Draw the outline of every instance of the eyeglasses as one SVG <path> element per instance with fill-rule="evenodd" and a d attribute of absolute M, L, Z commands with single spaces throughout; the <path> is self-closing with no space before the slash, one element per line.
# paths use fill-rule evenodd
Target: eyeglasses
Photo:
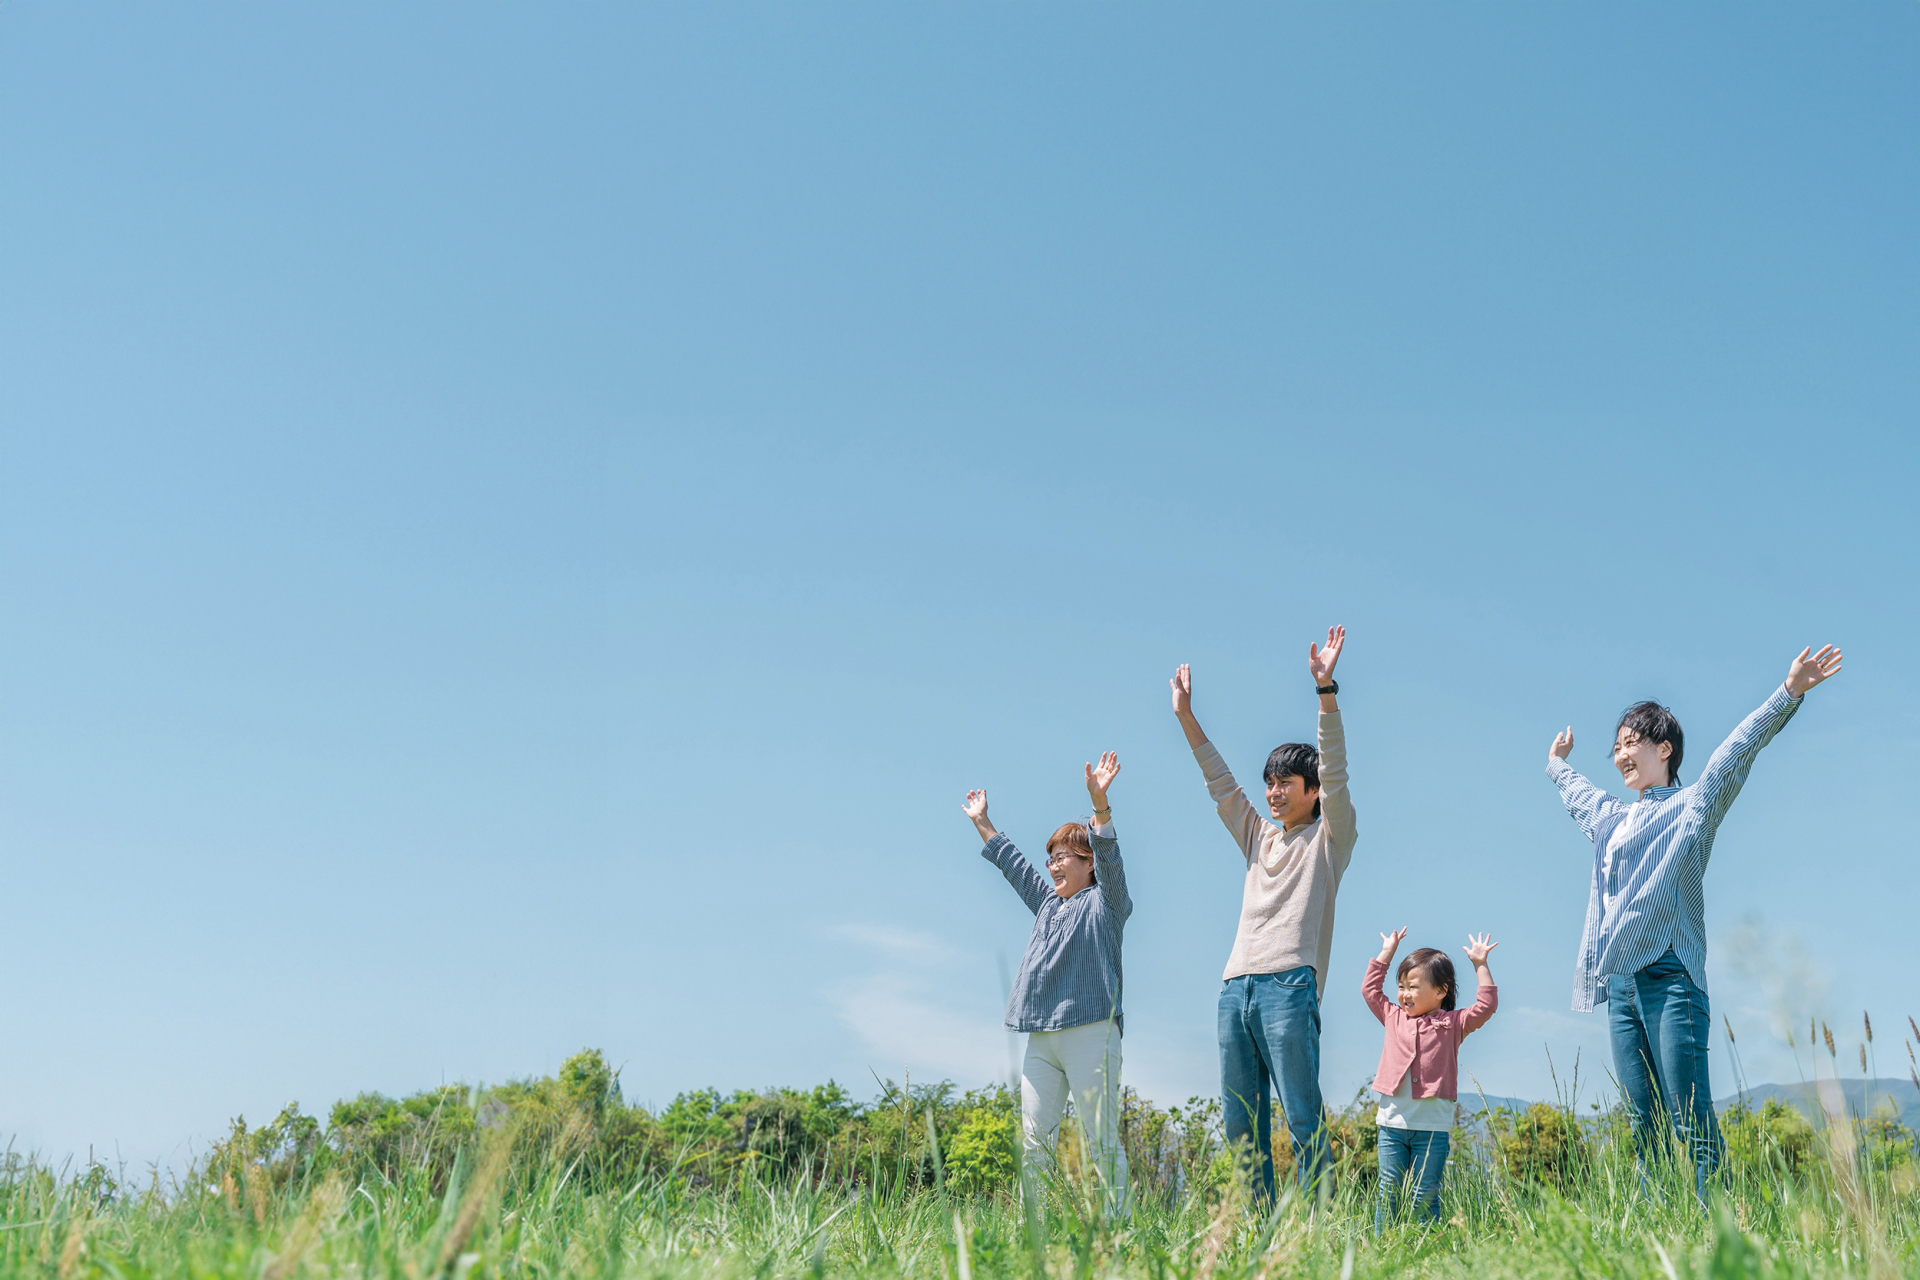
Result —
<path fill-rule="evenodd" d="M 1070 852 L 1049 851 L 1047 859 L 1047 866 L 1053 867 L 1065 864 L 1069 861 L 1075 859 L 1091 861 L 1091 858 L 1087 855 Z"/>

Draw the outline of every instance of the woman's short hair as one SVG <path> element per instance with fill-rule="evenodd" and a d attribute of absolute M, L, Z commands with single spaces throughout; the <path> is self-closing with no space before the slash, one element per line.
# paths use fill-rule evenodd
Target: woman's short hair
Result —
<path fill-rule="evenodd" d="M 1616 729 L 1616 740 L 1620 729 L 1629 730 L 1637 739 L 1655 744 L 1666 743 L 1671 746 L 1671 753 L 1667 760 L 1668 784 L 1679 786 L 1679 771 L 1684 753 L 1684 735 L 1679 722 L 1670 709 L 1650 699 L 1635 704 L 1622 713 Z"/>
<path fill-rule="evenodd" d="M 1092 860 L 1093 854 L 1088 827 L 1084 823 L 1070 822 L 1059 827 L 1047 840 L 1046 849 L 1049 854 L 1062 850 Z"/>
<path fill-rule="evenodd" d="M 1457 989 L 1454 966 L 1446 952 L 1432 948 L 1421 948 L 1412 952 L 1400 963 L 1396 979 L 1403 981 L 1410 971 L 1419 971 L 1430 986 L 1444 989 L 1440 1008 L 1451 1011 L 1455 1009 Z"/>

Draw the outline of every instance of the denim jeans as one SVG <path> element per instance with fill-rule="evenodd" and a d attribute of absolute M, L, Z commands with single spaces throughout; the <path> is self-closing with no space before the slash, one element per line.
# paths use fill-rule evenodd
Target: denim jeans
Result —
<path fill-rule="evenodd" d="M 1413 1216 L 1415 1221 L 1438 1223 L 1442 1221 L 1439 1200 L 1442 1177 L 1450 1149 L 1450 1135 L 1445 1132 L 1408 1129 L 1383 1125 L 1378 1127 L 1378 1195 L 1375 1229 L 1378 1234 L 1397 1213 L 1396 1195 L 1404 1178 L 1413 1187 Z"/>
<path fill-rule="evenodd" d="M 1270 1088 L 1277 1088 L 1291 1140 L 1295 1167 L 1301 1186 L 1314 1193 L 1327 1160 L 1327 1142 L 1318 1076 L 1321 1026 L 1316 974 L 1310 965 L 1274 974 L 1241 975 L 1226 981 L 1219 1000 L 1217 1030 L 1220 1050 L 1224 1131 L 1230 1149 L 1237 1148 L 1243 1139 L 1251 1139 L 1255 1190 L 1271 1201 L 1275 1178 L 1271 1147 Z"/>
<path fill-rule="evenodd" d="M 1676 1131 L 1694 1166 L 1696 1194 L 1705 1202 L 1707 1181 L 1720 1162 L 1721 1136 L 1712 1104 L 1707 1053 L 1711 1027 L 1708 1000 L 1671 949 L 1659 959 L 1632 974 L 1607 976 L 1609 1021 L 1615 1071 L 1631 1116 L 1637 1158 L 1642 1164 L 1666 1157 L 1670 1132 Z"/>

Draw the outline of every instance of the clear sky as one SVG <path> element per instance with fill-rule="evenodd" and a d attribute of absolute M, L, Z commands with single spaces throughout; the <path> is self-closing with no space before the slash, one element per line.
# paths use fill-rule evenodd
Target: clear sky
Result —
<path fill-rule="evenodd" d="M 1754 1080 L 1798 1078 L 1767 1011 L 1824 1012 L 1849 1057 L 1869 1008 L 1892 1076 L 1914 938 L 1920 275 L 1920 12 L 1913 4 L 1432 6 L 73 5 L 0 5 L 0 884 L 9 910 L 0 991 L 0 1126 L 23 1149 L 179 1164 L 237 1114 L 545 1072 L 585 1045 L 606 1050 L 632 1099 L 662 1104 L 687 1088 L 1005 1077 L 1002 987 L 1030 925 L 959 810 L 971 786 L 1027 850 L 1085 807 L 1082 762 L 1118 750 L 1114 805 L 1137 908 L 1127 934 L 1127 1079 L 1163 1104 L 1215 1089 L 1214 1007 L 1242 871 L 1168 707 L 1167 676 L 1190 661 L 1200 717 L 1242 779 L 1313 725 L 1306 644 L 1336 621 L 1351 631 L 1341 674 L 1361 837 L 1338 905 L 1322 1082 L 1337 1103 L 1369 1078 L 1380 1040 L 1356 988 L 1383 928 L 1449 948 L 1490 929 L 1504 1004 L 1462 1068 L 1490 1092 L 1543 1096 L 1572 1069 L 1604 1079 L 1603 1019 L 1568 1011 L 1591 856 L 1542 771 L 1552 733 L 1575 726 L 1574 764 L 1605 782 L 1613 718 L 1643 696 L 1674 706 L 1700 763 L 1810 643 L 1841 642 L 1849 660 L 1764 754 L 1721 834 L 1708 880 L 1711 987 Z"/>

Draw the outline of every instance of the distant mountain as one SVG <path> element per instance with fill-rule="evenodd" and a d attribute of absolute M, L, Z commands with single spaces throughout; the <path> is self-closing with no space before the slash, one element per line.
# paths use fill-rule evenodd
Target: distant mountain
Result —
<path fill-rule="evenodd" d="M 1830 1089 L 1836 1082 L 1842 1093 L 1848 1113 L 1855 1116 L 1865 1116 L 1890 1102 L 1898 1110 L 1901 1122 L 1909 1128 L 1920 1130 L 1920 1087 L 1905 1079 L 1868 1081 L 1860 1079 L 1824 1082 Z M 1755 1108 L 1768 1099 L 1777 1098 L 1794 1107 L 1811 1120 L 1818 1122 L 1824 1114 L 1813 1083 L 1763 1084 L 1716 1102 L 1716 1110 L 1724 1111 L 1742 1099 Z"/>

